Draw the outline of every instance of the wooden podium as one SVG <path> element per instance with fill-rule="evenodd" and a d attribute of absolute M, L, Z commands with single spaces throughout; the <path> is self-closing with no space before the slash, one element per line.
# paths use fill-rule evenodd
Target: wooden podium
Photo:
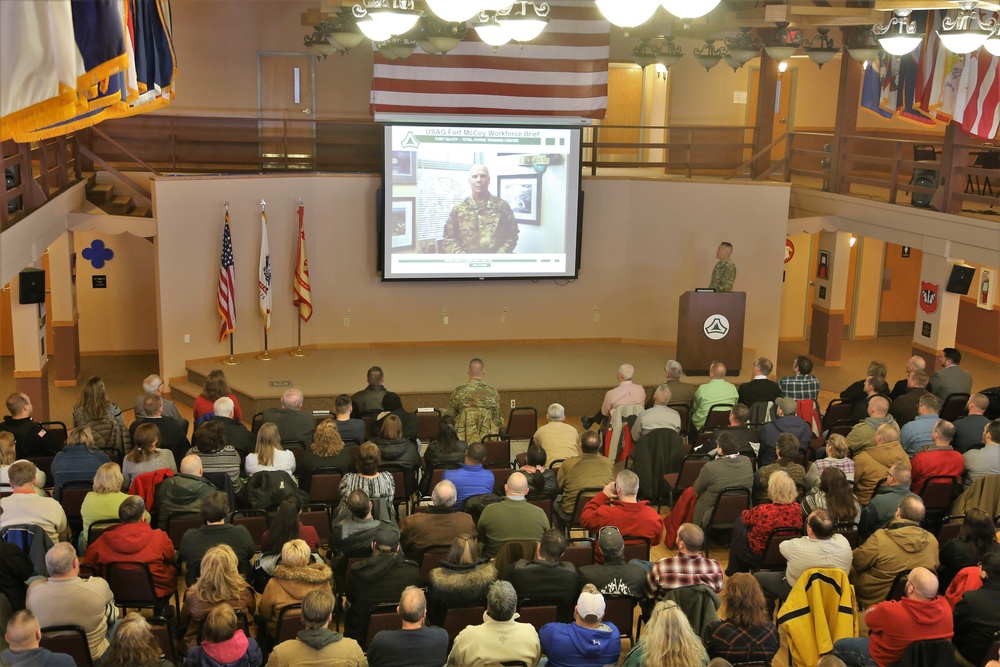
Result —
<path fill-rule="evenodd" d="M 677 351 L 677 359 L 683 365 L 685 373 L 691 375 L 707 375 L 712 362 L 719 361 L 725 364 L 728 375 L 739 375 L 742 363 L 746 293 L 732 292 L 725 293 L 688 291 L 681 296 L 679 304 Z"/>

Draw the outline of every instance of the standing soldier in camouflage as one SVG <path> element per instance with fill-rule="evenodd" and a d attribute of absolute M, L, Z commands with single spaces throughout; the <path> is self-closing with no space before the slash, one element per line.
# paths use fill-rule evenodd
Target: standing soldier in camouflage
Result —
<path fill-rule="evenodd" d="M 470 183 L 472 195 L 454 206 L 444 227 L 444 247 L 446 253 L 512 253 L 517 243 L 519 231 L 513 212 L 507 202 L 489 193 L 490 175 L 486 166 L 476 164 L 470 170 Z"/>
<path fill-rule="evenodd" d="M 484 363 L 480 358 L 473 358 L 468 367 L 469 382 L 456 388 L 449 402 L 448 410 L 455 418 L 456 428 L 459 439 L 470 443 L 481 442 L 486 435 L 498 433 L 501 425 L 500 402 L 499 394 L 494 388 L 483 381 Z"/>
<path fill-rule="evenodd" d="M 722 242 L 717 250 L 716 256 L 718 261 L 713 269 L 709 288 L 713 289 L 718 292 L 731 292 L 736 278 L 736 268 L 730 257 L 733 251 L 733 245 L 727 242 Z"/>

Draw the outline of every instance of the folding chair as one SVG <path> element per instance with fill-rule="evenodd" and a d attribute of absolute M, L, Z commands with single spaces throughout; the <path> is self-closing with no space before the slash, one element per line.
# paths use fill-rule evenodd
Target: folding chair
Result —
<path fill-rule="evenodd" d="M 846 420 L 852 420 L 853 403 L 838 398 L 830 401 L 823 416 L 822 423 L 822 428 L 823 432 L 828 431 L 837 421 Z"/>
<path fill-rule="evenodd" d="M 751 495 L 749 490 L 744 487 L 729 487 L 721 491 L 713 508 L 711 516 L 706 529 L 706 533 L 717 530 L 732 531 L 736 521 L 741 517 L 743 511 L 751 508 Z M 706 538 L 704 553 L 708 556 L 708 541 Z"/>
<path fill-rule="evenodd" d="M 415 413 L 418 419 L 418 427 L 417 438 L 423 442 L 429 442 L 438 437 L 441 416 L 441 412 L 436 408 L 430 409 L 418 409 Z"/>
<path fill-rule="evenodd" d="M 852 550 L 860 545 L 859 529 L 857 523 L 840 523 L 835 525 L 835 531 L 846 538 Z"/>
<path fill-rule="evenodd" d="M 39 423 L 46 432 L 46 439 L 58 446 L 58 450 L 63 448 L 68 437 L 68 430 L 66 424 L 60 421 L 45 421 Z"/>
<path fill-rule="evenodd" d="M 501 435 L 506 435 L 512 440 L 530 440 L 534 435 L 537 429 L 537 410 L 533 407 L 519 407 L 511 409 L 509 414 L 507 425 L 500 428 Z"/>
<path fill-rule="evenodd" d="M 663 478 L 668 490 L 669 504 L 672 507 L 676 499 L 676 495 L 692 485 L 699 475 L 703 467 L 710 461 L 709 457 L 702 455 L 688 455 L 683 459 L 681 470 L 677 473 L 669 473 L 664 475 Z M 658 502 L 657 509 L 659 510 L 662 505 Z"/>
<path fill-rule="evenodd" d="M 628 638 L 634 645 L 634 611 L 638 601 L 633 596 L 616 594 L 604 594 L 606 608 L 603 620 L 611 622 L 619 630 L 621 638 Z"/>
<path fill-rule="evenodd" d="M 626 562 L 633 560 L 649 561 L 651 548 L 650 541 L 643 537 L 623 535 L 624 544 L 623 557 Z"/>
<path fill-rule="evenodd" d="M 933 476 L 926 479 L 918 493 L 924 502 L 925 510 L 925 523 L 932 526 L 947 516 L 950 509 L 957 484 L 955 477 L 943 476 Z"/>
<path fill-rule="evenodd" d="M 331 527 L 331 510 L 330 506 L 322 503 L 309 503 L 303 507 L 299 518 L 302 525 L 312 526 L 316 530 L 321 545 L 328 543 Z"/>
<path fill-rule="evenodd" d="M 301 603 L 294 603 L 284 606 L 279 610 L 276 630 L 275 645 L 285 641 L 288 641 L 296 638 L 298 632 L 305 629 L 301 614 Z"/>
<path fill-rule="evenodd" d="M 340 485 L 343 478 L 343 472 L 334 467 L 318 468 L 313 472 L 310 479 L 309 500 L 314 503 L 322 503 L 331 506 L 337 505 L 341 502 Z"/>
<path fill-rule="evenodd" d="M 900 600 L 905 597 L 905 593 L 907 580 L 910 570 L 905 570 L 898 573 L 894 579 L 893 583 L 886 597 L 886 601 Z"/>
<path fill-rule="evenodd" d="M 796 539 L 802 536 L 802 530 L 798 528 L 783 527 L 774 529 L 769 533 L 760 566 L 755 570 L 760 571 L 764 571 L 785 570 L 787 563 L 787 559 L 780 553 L 780 544 L 785 541 L 792 539 Z"/>
<path fill-rule="evenodd" d="M 260 550 L 264 534 L 267 530 L 268 524 L 268 516 L 266 511 L 262 510 L 238 510 L 230 513 L 230 523 L 234 525 L 243 525 L 249 532 L 253 540 L 257 550 Z"/>
<path fill-rule="evenodd" d="M 558 621 L 558 606 L 556 601 L 544 599 L 522 598 L 518 602 L 518 606 L 519 622 L 527 623 L 533 626 L 537 632 L 546 624 Z"/>
<path fill-rule="evenodd" d="M 492 471 L 494 475 L 494 486 L 493 493 L 500 496 L 504 496 L 505 492 L 504 488 L 510 476 L 516 471 L 508 467 L 504 469 L 493 469 Z"/>
<path fill-rule="evenodd" d="M 449 639 L 449 643 L 453 643 L 458 634 L 467 627 L 481 624 L 483 620 L 483 616 L 486 611 L 486 607 L 482 605 L 476 605 L 465 607 L 448 607 L 443 626 L 448 634 Z"/>
<path fill-rule="evenodd" d="M 704 424 L 700 432 L 712 431 L 719 428 L 723 428 L 729 425 L 729 415 L 731 410 L 735 404 L 716 404 L 711 407 Z"/>
<path fill-rule="evenodd" d="M 264 423 L 263 414 L 262 412 L 257 412 L 253 417 L 251 423 L 251 433 L 256 437 L 259 430 Z"/>
<path fill-rule="evenodd" d="M 580 522 L 580 518 L 584 507 L 597 493 L 602 491 L 604 487 L 588 487 L 578 491 L 573 514 L 565 528 L 566 535 L 568 538 L 572 530 L 577 529 L 582 529 Z"/>
<path fill-rule="evenodd" d="M 569 540 L 560 561 L 572 563 L 577 570 L 585 566 L 595 564 L 594 556 L 595 542 L 591 537 L 584 538 L 574 538 Z"/>
<path fill-rule="evenodd" d="M 199 514 L 195 513 L 185 512 L 171 514 L 167 519 L 165 530 L 173 543 L 175 550 L 179 551 L 181 542 L 184 535 L 188 530 L 200 528 L 205 523 Z"/>
<path fill-rule="evenodd" d="M 176 644 L 174 643 L 169 623 L 165 618 L 157 616 L 146 617 L 147 622 L 149 623 L 151 632 L 156 639 L 167 661 L 172 665 L 176 665 L 178 660 Z"/>
<path fill-rule="evenodd" d="M 45 648 L 54 653 L 61 653 L 71 656 L 78 667 L 93 667 L 86 631 L 81 627 L 73 625 L 63 625 L 61 626 L 52 626 L 41 628 L 42 637 L 39 643 L 40 648 Z"/>
<path fill-rule="evenodd" d="M 374 605 L 371 610 L 364 646 L 365 650 L 371 644 L 372 640 L 377 633 L 383 630 L 397 630 L 401 628 L 401 620 L 397 608 L 397 602 L 386 602 Z"/>
<path fill-rule="evenodd" d="M 442 546 L 430 547 L 423 551 L 421 555 L 420 566 L 419 583 L 423 586 L 428 585 L 430 571 L 438 567 L 440 562 L 447 558 L 451 546 L 440 545 Z"/>
<path fill-rule="evenodd" d="M 126 610 L 131 608 L 140 609 L 151 608 L 159 611 L 170 598 L 157 598 L 151 571 L 147 563 L 127 562 L 112 562 L 104 566 L 104 576 L 114 596 L 116 605 Z M 176 588 L 173 595 L 177 611 L 180 611 L 179 593 Z"/>
<path fill-rule="evenodd" d="M 510 440 L 509 436 L 502 434 L 491 434 L 483 437 L 482 442 L 486 450 L 486 456 L 483 462 L 483 467 L 490 469 L 509 469 L 511 460 L 510 451 Z"/>
<path fill-rule="evenodd" d="M 87 533 L 87 544 L 90 545 L 94 543 L 103 533 L 115 526 L 119 525 L 119 521 L 115 519 L 106 519 L 93 522 L 90 526 Z"/>

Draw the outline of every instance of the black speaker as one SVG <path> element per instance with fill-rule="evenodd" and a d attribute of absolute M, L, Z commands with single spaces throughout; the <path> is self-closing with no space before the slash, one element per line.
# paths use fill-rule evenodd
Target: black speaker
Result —
<path fill-rule="evenodd" d="M 913 174 L 909 183 L 912 185 L 935 189 L 938 181 L 938 173 L 936 170 L 924 169 L 914 169 Z M 930 206 L 933 196 L 932 194 L 911 192 L 911 203 L 913 206 L 926 208 Z"/>
<path fill-rule="evenodd" d="M 971 286 L 975 271 L 974 267 L 959 265 L 954 265 L 945 290 L 946 292 L 967 295 Z"/>
<path fill-rule="evenodd" d="M 7 191 L 11 190 L 19 185 L 17 173 L 14 168 L 5 168 L 5 187 Z M 19 196 L 8 201 L 7 206 L 9 215 L 13 213 L 21 208 L 21 197 Z"/>
<path fill-rule="evenodd" d="M 40 269 L 28 269 L 19 273 L 19 304 L 33 304 L 44 303 L 45 299 L 45 271 Z"/>

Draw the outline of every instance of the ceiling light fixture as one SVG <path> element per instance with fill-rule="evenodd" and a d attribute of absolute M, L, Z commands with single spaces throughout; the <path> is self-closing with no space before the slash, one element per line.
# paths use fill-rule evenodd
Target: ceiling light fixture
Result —
<path fill-rule="evenodd" d="M 426 54 L 445 54 L 457 47 L 464 39 L 467 33 L 467 26 L 462 22 L 446 22 L 436 17 L 430 16 L 423 16 L 420 21 L 418 33 L 416 37 L 416 43 Z"/>
<path fill-rule="evenodd" d="M 537 3 L 530 0 L 519 0 L 508 7 L 497 11 L 497 21 L 507 32 L 512 40 L 521 43 L 528 42 L 536 38 L 545 28 L 548 22 L 548 16 L 550 9 L 549 5 L 544 2 Z M 529 4 L 533 13 L 529 15 Z"/>
<path fill-rule="evenodd" d="M 861 26 L 847 41 L 845 47 L 849 55 L 858 62 L 864 64 L 876 60 L 879 56 L 881 52 L 881 48 L 876 40 L 871 26 Z"/>
<path fill-rule="evenodd" d="M 467 0 L 425 0 L 432 13 L 444 21 L 451 23 L 462 23 L 474 17 L 480 11 L 480 7 L 478 3 Z"/>
<path fill-rule="evenodd" d="M 681 19 L 692 19 L 699 18 L 709 13 L 719 5 L 720 0 L 660 0 L 660 4 L 664 7 L 664 9 L 674 16 Z"/>
<path fill-rule="evenodd" d="M 965 0 L 958 2 L 960 10 L 955 18 L 946 16 L 942 21 L 942 29 L 937 31 L 943 45 L 948 51 L 958 54 L 967 54 L 979 49 L 997 27 L 997 20 L 992 18 L 984 22 L 981 18 L 979 11 L 975 9 L 977 2 Z"/>
<path fill-rule="evenodd" d="M 627 29 L 643 24 L 651 18 L 659 5 L 659 0 L 596 0 L 596 4 L 607 20 L 616 26 Z"/>
<path fill-rule="evenodd" d="M 303 36 L 303 44 L 318 60 L 325 58 L 338 50 L 337 46 L 329 40 L 330 33 L 328 24 L 325 22 L 314 26 L 314 32 L 310 35 Z"/>
<path fill-rule="evenodd" d="M 1000 56 L 1000 26 L 998 26 L 997 31 L 987 38 L 983 44 L 983 47 L 986 51 L 995 56 Z"/>
<path fill-rule="evenodd" d="M 702 47 L 693 49 L 694 56 L 697 62 L 708 71 L 718 64 L 727 53 L 724 46 L 720 49 L 715 49 L 714 44 L 715 40 L 707 39 Z"/>
<path fill-rule="evenodd" d="M 907 18 L 913 10 L 907 9 L 897 9 L 893 11 L 894 15 L 887 24 L 874 26 L 873 32 L 876 36 L 881 47 L 889 54 L 899 56 L 906 55 L 918 47 L 922 40 L 922 36 L 916 34 L 917 24 Z M 893 26 L 897 27 L 896 31 L 892 32 Z"/>
<path fill-rule="evenodd" d="M 840 52 L 840 48 L 835 46 L 833 41 L 828 35 L 830 29 L 821 27 L 817 29 L 817 35 L 813 39 L 803 43 L 803 48 L 810 60 L 817 64 L 821 70 L 823 65 L 829 62 Z"/>
<path fill-rule="evenodd" d="M 741 65 L 745 64 L 759 55 L 761 47 L 761 41 L 752 35 L 750 27 L 741 27 L 739 35 L 732 37 L 726 37 L 724 41 L 730 58 Z"/>
<path fill-rule="evenodd" d="M 661 65 L 666 69 L 668 69 L 679 61 L 683 55 L 682 48 L 674 43 L 674 37 L 670 36 L 664 38 L 664 43 L 656 51 L 656 62 Z"/>
<path fill-rule="evenodd" d="M 632 59 L 640 68 L 644 68 L 656 62 L 657 50 L 652 44 L 648 38 L 645 38 L 640 41 L 640 44 L 633 48 L 632 55 Z"/>
<path fill-rule="evenodd" d="M 801 47 L 801 37 L 797 32 L 793 35 L 788 31 L 789 22 L 778 22 L 773 41 L 764 44 L 764 49 L 768 56 L 774 60 L 779 62 L 791 57 Z"/>
<path fill-rule="evenodd" d="M 498 21 L 495 12 L 484 12 L 481 15 L 480 22 L 473 25 L 480 39 L 485 43 L 493 47 L 495 50 L 511 41 L 511 36 Z"/>
<path fill-rule="evenodd" d="M 414 8 L 414 0 L 363 0 L 363 4 L 355 4 L 352 9 L 354 15 L 358 20 L 358 25 L 368 38 L 378 42 L 385 41 L 392 37 L 409 32 L 416 24 L 422 13 Z"/>

